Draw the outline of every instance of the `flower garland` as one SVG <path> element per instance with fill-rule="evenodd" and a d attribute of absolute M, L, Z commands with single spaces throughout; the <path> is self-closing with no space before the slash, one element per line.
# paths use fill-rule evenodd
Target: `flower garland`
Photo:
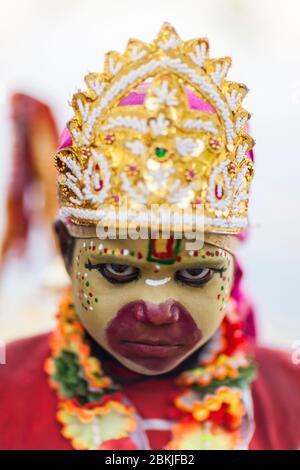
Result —
<path fill-rule="evenodd" d="M 215 449 L 234 449 L 246 446 L 253 432 L 251 414 L 247 402 L 250 381 L 254 378 L 255 367 L 245 352 L 246 341 L 242 331 L 242 324 L 235 310 L 233 302 L 231 308 L 225 317 L 217 333 L 200 354 L 198 367 L 182 372 L 175 380 L 179 390 L 172 398 L 169 413 L 172 437 L 165 449 L 188 450 Z M 62 425 L 62 433 L 65 438 L 70 440 L 73 447 L 79 450 L 102 449 L 128 449 L 147 448 L 141 437 L 144 433 L 141 424 L 142 420 L 116 384 L 103 372 L 100 360 L 92 356 L 90 347 L 85 337 L 85 331 L 75 312 L 69 292 L 62 299 L 58 314 L 58 326 L 51 336 L 50 343 L 52 354 L 45 363 L 50 385 L 57 393 L 59 401 L 57 419 Z"/>

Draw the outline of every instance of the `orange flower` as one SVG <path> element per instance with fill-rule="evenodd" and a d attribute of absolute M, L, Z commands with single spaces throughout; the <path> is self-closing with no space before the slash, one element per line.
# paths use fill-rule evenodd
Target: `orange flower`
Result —
<path fill-rule="evenodd" d="M 235 427 L 239 426 L 245 413 L 245 408 L 242 401 L 240 390 L 227 387 L 221 387 L 213 394 L 207 394 L 202 401 L 195 392 L 188 390 L 177 396 L 174 401 L 176 407 L 180 410 L 187 413 L 191 413 L 194 419 L 199 422 L 203 422 L 209 420 L 211 413 L 219 411 L 225 403 L 227 406 L 227 414 L 231 415 L 234 418 L 233 423 Z"/>

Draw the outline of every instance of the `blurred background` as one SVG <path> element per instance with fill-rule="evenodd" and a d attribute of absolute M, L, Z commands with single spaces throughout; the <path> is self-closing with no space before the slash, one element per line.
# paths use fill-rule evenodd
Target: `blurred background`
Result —
<path fill-rule="evenodd" d="M 251 212 L 251 234 L 240 255 L 245 271 L 245 286 L 256 307 L 260 341 L 289 349 L 300 336 L 300 220 L 299 174 L 300 169 L 300 3 L 296 0 L 152 0 L 148 2 L 140 0 L 22 0 L 0 1 L 1 9 L 0 44 L 0 188 L 0 235 L 2 239 L 0 286 L 0 339 L 5 341 L 45 331 L 53 326 L 59 286 L 66 282 L 66 276 L 58 261 L 56 248 L 49 228 L 56 206 L 48 184 L 54 177 L 52 162 L 44 156 L 51 155 L 65 123 L 71 116 L 69 102 L 74 91 L 84 87 L 83 78 L 87 72 L 102 70 L 104 53 L 109 50 L 124 51 L 129 36 L 151 42 L 165 20 L 171 22 L 182 38 L 209 37 L 210 53 L 214 57 L 230 55 L 234 62 L 229 75 L 230 79 L 246 83 L 250 90 L 244 107 L 252 113 L 251 129 L 256 142 L 255 153 L 256 173 L 252 191 Z M 33 208 L 26 203 L 28 199 L 37 201 Z M 27 241 L 22 245 L 16 242 L 21 238 Z"/>

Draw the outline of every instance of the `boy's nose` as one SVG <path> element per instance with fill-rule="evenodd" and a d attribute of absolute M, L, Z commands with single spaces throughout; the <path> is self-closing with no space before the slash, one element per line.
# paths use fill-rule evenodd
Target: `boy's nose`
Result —
<path fill-rule="evenodd" d="M 180 308 L 176 301 L 171 299 L 169 299 L 161 303 L 157 304 L 150 302 L 146 302 L 142 301 L 138 302 L 135 306 L 135 316 L 138 321 L 145 323 L 151 323 L 156 325 L 169 324 L 178 322 L 180 315 Z"/>

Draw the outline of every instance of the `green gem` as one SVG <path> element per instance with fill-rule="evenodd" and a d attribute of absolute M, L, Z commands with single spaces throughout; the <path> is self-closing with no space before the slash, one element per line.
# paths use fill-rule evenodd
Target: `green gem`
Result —
<path fill-rule="evenodd" d="M 95 300 L 96 304 L 98 302 L 98 298 L 96 296 Z"/>
<path fill-rule="evenodd" d="M 156 147 L 155 151 L 155 155 L 159 158 L 163 158 L 166 154 L 167 153 L 167 149 L 160 147 Z"/>
<path fill-rule="evenodd" d="M 89 281 L 86 282 L 86 287 L 89 287 Z"/>

